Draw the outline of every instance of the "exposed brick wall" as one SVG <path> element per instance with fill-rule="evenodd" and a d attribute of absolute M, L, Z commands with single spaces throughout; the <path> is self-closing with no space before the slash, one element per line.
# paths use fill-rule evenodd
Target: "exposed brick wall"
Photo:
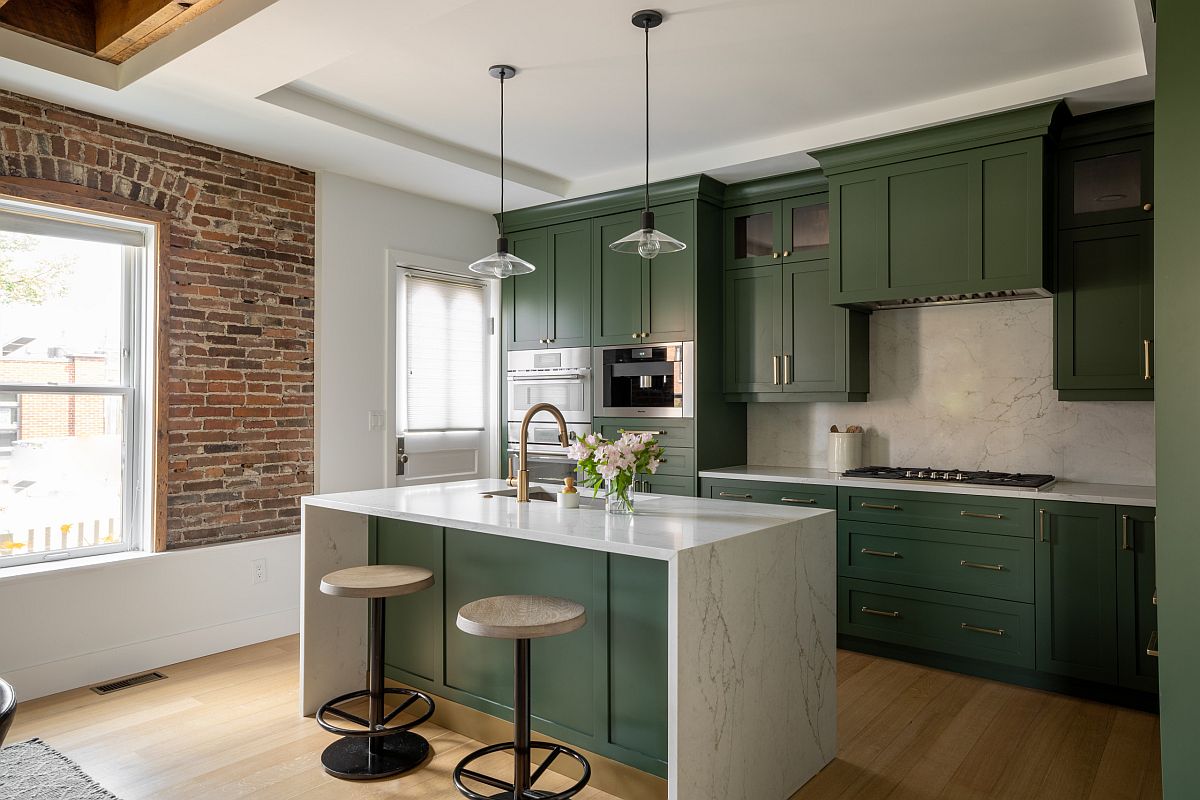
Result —
<path fill-rule="evenodd" d="M 172 218 L 169 249 L 169 383 L 165 388 L 170 403 L 167 502 L 169 548 L 298 531 L 300 496 L 313 491 L 313 369 L 315 182 L 313 173 L 0 90 L 0 174 L 10 177 L 38 178 L 83 186 L 168 213 Z"/>

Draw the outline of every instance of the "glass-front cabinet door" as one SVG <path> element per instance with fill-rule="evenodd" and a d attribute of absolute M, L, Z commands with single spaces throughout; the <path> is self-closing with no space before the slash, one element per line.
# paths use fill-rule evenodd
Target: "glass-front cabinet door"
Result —
<path fill-rule="evenodd" d="M 1151 219 L 1153 215 L 1153 166 L 1152 135 L 1143 135 L 1092 145 L 1068 148 L 1061 155 L 1059 219 L 1061 227 L 1068 228 Z"/>
<path fill-rule="evenodd" d="M 779 262 L 783 248 L 780 219 L 782 205 L 776 201 L 733 208 L 725 212 L 725 256 L 724 263 L 726 268 L 736 268 L 762 266 Z"/>
<path fill-rule="evenodd" d="M 830 238 L 828 194 L 822 193 L 783 201 L 780 217 L 783 227 L 783 240 L 782 261 L 786 263 L 828 259 Z"/>

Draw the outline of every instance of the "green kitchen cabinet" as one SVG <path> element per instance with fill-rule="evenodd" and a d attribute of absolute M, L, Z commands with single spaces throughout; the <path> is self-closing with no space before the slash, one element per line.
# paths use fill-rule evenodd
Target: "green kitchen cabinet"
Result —
<path fill-rule="evenodd" d="M 592 245 L 594 255 L 592 344 L 596 346 L 644 342 L 649 343 L 693 340 L 694 325 L 696 253 L 695 204 L 689 200 L 654 208 L 657 228 L 689 245 L 685 250 L 648 259 L 611 250 L 608 244 L 639 228 L 641 212 L 627 212 L 594 219 Z"/>
<path fill-rule="evenodd" d="M 507 349 L 512 350 L 589 346 L 591 338 L 591 225 L 585 220 L 519 232 L 509 236 L 511 252 L 534 264 L 537 269 L 532 273 L 516 276 L 503 282 L 505 340 Z"/>
<path fill-rule="evenodd" d="M 1119 676 L 1117 622 L 1118 599 L 1116 514 L 1114 506 L 1056 501 L 1038 501 L 1035 561 L 1035 593 L 1037 644 L 1037 669 L 1044 672 L 1106 684 L 1117 684 Z"/>
<path fill-rule="evenodd" d="M 701 482 L 700 496 L 715 499 L 803 507 L 834 509 L 837 505 L 837 487 L 809 483 L 797 484 L 782 482 L 704 478 Z"/>
<path fill-rule="evenodd" d="M 639 475 L 638 480 L 638 490 L 653 495 L 664 495 L 690 497 L 696 497 L 696 478 L 689 476 L 670 475 L 661 473 L 650 475 Z"/>
<path fill-rule="evenodd" d="M 424 591 L 387 599 L 385 611 L 385 663 L 404 672 L 406 679 L 437 682 L 441 673 L 443 633 L 442 618 L 442 598 L 440 592 Z M 443 563 L 443 529 L 438 526 L 371 516 L 370 523 L 376 544 L 372 563 L 393 564 L 408 564 L 427 568 L 433 572 L 436 586 L 444 580 Z"/>
<path fill-rule="evenodd" d="M 869 389 L 869 318 L 863 313 L 829 305 L 827 298 L 828 260 L 818 260 L 725 271 L 725 392 L 740 399 L 809 401 L 864 400 Z"/>
<path fill-rule="evenodd" d="M 842 305 L 882 308 L 983 295 L 1049 295 L 1049 261 L 1046 257 L 1046 214 L 1049 198 L 1047 143 L 1064 106 L 1058 102 L 868 142 L 814 152 L 829 178 L 831 302 Z"/>
<path fill-rule="evenodd" d="M 1153 223 L 1144 221 L 1062 230 L 1059 234 L 1059 251 L 1056 270 L 1055 321 L 1055 384 L 1061 400 L 1153 400 L 1153 283 Z"/>
<path fill-rule="evenodd" d="M 1157 631 L 1155 547 L 1155 509 L 1146 507 L 1116 507 L 1119 538 L 1117 564 L 1119 675 L 1120 684 L 1128 688 L 1152 692 L 1158 691 L 1158 658 L 1147 652 Z"/>
<path fill-rule="evenodd" d="M 829 245 L 829 210 L 828 195 L 822 192 L 779 201 L 757 203 L 729 209 L 725 212 L 725 251 L 724 264 L 727 269 L 764 266 L 769 264 L 798 262 L 827 258 Z"/>
<path fill-rule="evenodd" d="M 1057 159 L 1059 166 L 1059 228 L 1069 228 L 1148 220 L 1153 218 L 1153 135 L 1147 134 L 1060 149 Z"/>
<path fill-rule="evenodd" d="M 608 739 L 612 744 L 650 757 L 665 764 L 667 756 L 668 680 L 668 562 L 615 554 L 608 554 L 607 620 L 608 628 Z"/>

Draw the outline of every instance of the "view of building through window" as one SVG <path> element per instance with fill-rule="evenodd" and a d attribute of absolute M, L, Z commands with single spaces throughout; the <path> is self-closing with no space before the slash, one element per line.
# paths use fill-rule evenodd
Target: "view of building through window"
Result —
<path fill-rule="evenodd" d="M 3 230 L 0 216 L 0 564 L 78 548 L 111 549 L 122 544 L 130 514 L 128 422 L 135 381 L 128 360 L 134 292 L 130 284 L 132 268 L 141 261 L 143 248 L 116 243 Z"/>

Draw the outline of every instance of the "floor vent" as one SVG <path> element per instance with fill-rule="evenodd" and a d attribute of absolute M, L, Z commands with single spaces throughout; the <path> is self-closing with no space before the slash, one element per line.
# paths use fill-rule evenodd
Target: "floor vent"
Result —
<path fill-rule="evenodd" d="M 150 672 L 139 675 L 91 687 L 94 692 L 101 695 L 105 695 L 110 693 L 140 685 L 164 679 L 168 676 L 158 672 Z"/>

